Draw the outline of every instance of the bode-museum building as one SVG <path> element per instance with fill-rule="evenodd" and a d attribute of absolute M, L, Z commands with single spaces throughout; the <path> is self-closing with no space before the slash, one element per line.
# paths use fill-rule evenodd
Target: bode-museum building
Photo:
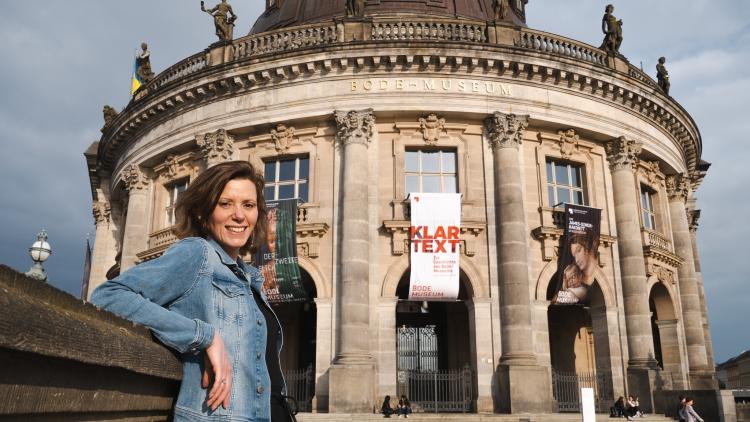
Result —
<path fill-rule="evenodd" d="M 626 393 L 640 396 L 641 407 L 651 412 L 658 390 L 703 390 L 715 388 L 712 347 L 696 240 L 699 213 L 695 195 L 710 165 L 703 160 L 700 130 L 686 110 L 667 94 L 669 90 L 620 55 L 621 27 L 609 7 L 602 21 L 604 41 L 600 47 L 526 27 L 526 0 L 266 0 L 266 9 L 246 36 L 232 36 L 234 18 L 215 16 L 218 42 L 162 71 L 144 76 L 130 103 L 119 113 L 106 106 L 102 137 L 86 151 L 97 227 L 89 293 L 104 281 L 141 262 L 159 257 L 176 238 L 172 231 L 175 199 L 204 169 L 226 160 L 247 160 L 265 175 L 267 201 L 297 198 L 296 254 L 307 301 L 274 304 L 284 329 L 282 364 L 290 389 L 304 410 L 320 412 L 372 412 L 386 396 L 408 395 L 415 408 L 430 411 L 526 413 L 577 410 L 579 387 L 593 387 L 601 410 Z M 411 193 L 460 193 L 460 267 L 458 297 L 450 301 L 409 301 Z M 557 305 L 560 256 L 564 255 L 565 203 L 600 210 L 599 236 L 585 305 Z"/>

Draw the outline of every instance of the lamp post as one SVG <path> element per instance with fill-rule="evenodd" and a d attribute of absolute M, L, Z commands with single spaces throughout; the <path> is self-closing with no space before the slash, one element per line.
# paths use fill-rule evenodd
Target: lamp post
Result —
<path fill-rule="evenodd" d="M 42 230 L 37 236 L 37 241 L 33 243 L 29 250 L 30 255 L 34 263 L 28 272 L 24 273 L 29 277 L 43 281 L 47 281 L 47 275 L 42 265 L 42 263 L 48 259 L 52 252 L 50 245 L 47 241 L 48 237 L 46 231 Z"/>

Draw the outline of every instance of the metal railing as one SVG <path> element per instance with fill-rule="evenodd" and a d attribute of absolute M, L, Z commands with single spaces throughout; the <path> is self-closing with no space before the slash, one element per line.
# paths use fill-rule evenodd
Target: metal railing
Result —
<path fill-rule="evenodd" d="M 296 401 L 300 412 L 312 412 L 312 401 L 315 391 L 315 373 L 311 364 L 307 368 L 295 370 L 284 371 L 284 376 L 287 388 L 287 395 L 293 397 Z"/>
<path fill-rule="evenodd" d="M 464 413 L 473 411 L 473 371 L 467 366 L 461 369 L 444 370 L 425 372 L 409 370 L 403 371 L 398 371 L 398 377 L 397 390 L 398 396 L 405 395 L 410 401 L 415 412 L 460 412 Z"/>
<path fill-rule="evenodd" d="M 576 412 L 580 411 L 580 388 L 593 388 L 594 390 L 597 412 L 607 412 L 614 401 L 611 387 L 610 376 L 603 372 L 595 373 L 574 373 L 560 372 L 553 369 L 552 372 L 553 396 L 557 402 L 558 412 Z"/>
<path fill-rule="evenodd" d="M 521 30 L 519 38 L 514 41 L 514 46 L 541 52 L 557 54 L 579 60 L 587 61 L 598 65 L 607 66 L 607 56 L 604 51 L 584 43 L 557 35 L 525 28 Z"/>

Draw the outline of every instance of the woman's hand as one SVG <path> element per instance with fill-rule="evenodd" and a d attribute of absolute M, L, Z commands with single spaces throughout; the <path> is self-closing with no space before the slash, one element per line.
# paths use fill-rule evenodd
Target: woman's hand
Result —
<path fill-rule="evenodd" d="M 208 388 L 211 384 L 211 388 L 208 395 L 207 405 L 213 410 L 216 410 L 220 404 L 227 410 L 231 394 L 232 376 L 232 370 L 231 363 L 227 354 L 224 343 L 220 335 L 216 332 L 211 344 L 206 350 L 204 357 L 204 370 L 201 383 L 203 388 Z"/>

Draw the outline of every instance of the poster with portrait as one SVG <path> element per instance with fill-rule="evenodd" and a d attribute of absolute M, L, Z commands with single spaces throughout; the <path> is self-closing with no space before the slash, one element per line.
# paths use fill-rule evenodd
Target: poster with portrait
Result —
<path fill-rule="evenodd" d="M 296 234 L 297 202 L 295 198 L 290 200 L 268 201 L 267 206 L 268 231 L 267 242 L 256 254 L 255 262 L 265 279 L 263 289 L 270 302 L 290 302 L 307 301 L 307 296 L 301 278 L 296 250 Z"/>
<path fill-rule="evenodd" d="M 460 194 L 422 193 L 412 193 L 410 198 L 411 208 L 411 225 L 409 231 L 411 268 L 410 279 L 409 300 L 420 301 L 450 301 L 458 298 L 459 286 L 460 231 L 461 199 Z"/>
<path fill-rule="evenodd" d="M 566 305 L 587 304 L 589 290 L 595 279 L 595 273 L 599 262 L 598 251 L 600 236 L 600 222 L 601 210 L 577 205 L 565 204 L 565 228 L 558 259 L 557 282 L 556 292 L 552 299 L 553 304 Z"/>

